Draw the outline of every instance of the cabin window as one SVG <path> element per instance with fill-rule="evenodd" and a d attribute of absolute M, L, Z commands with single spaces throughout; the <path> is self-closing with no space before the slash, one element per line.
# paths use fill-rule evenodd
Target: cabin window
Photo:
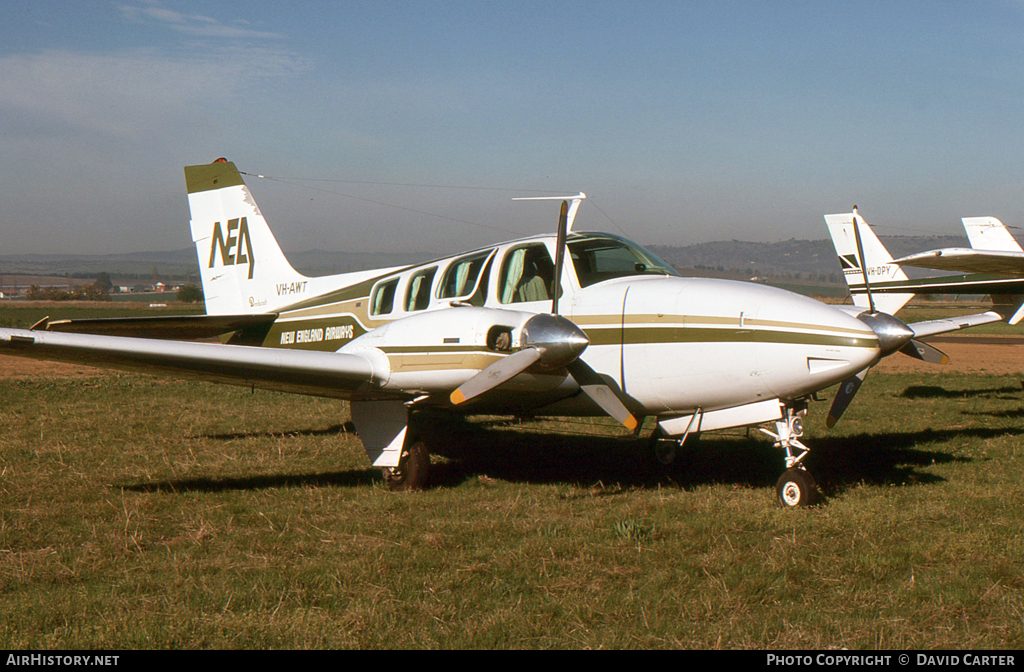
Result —
<path fill-rule="evenodd" d="M 376 288 L 373 293 L 371 300 L 371 307 L 370 314 L 373 316 L 389 314 L 393 311 L 395 294 L 399 280 L 398 277 L 381 283 Z"/>
<path fill-rule="evenodd" d="M 423 310 L 427 308 L 430 303 L 432 283 L 438 267 L 434 267 L 429 269 L 415 273 L 410 280 L 406 298 L 406 311 L 410 312 Z"/>
<path fill-rule="evenodd" d="M 512 249 L 506 254 L 499 281 L 499 299 L 502 304 L 550 300 L 554 284 L 554 265 L 544 244 L 538 243 Z"/>
<path fill-rule="evenodd" d="M 449 266 L 445 274 L 441 285 L 439 297 L 443 299 L 463 297 L 472 293 L 476 286 L 476 282 L 484 263 L 490 254 L 490 250 L 458 259 Z"/>
<path fill-rule="evenodd" d="M 636 244 L 619 237 L 603 233 L 601 236 L 584 236 L 567 244 L 569 252 L 580 286 L 584 287 L 613 278 L 642 275 L 665 275 L 680 276 L 677 272 L 655 255 Z"/>

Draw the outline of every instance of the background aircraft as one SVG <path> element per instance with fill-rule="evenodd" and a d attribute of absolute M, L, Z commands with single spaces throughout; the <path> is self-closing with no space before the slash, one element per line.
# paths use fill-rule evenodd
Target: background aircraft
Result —
<path fill-rule="evenodd" d="M 1024 252 L 1000 221 L 993 217 L 970 217 L 962 220 L 972 248 L 946 248 L 909 255 L 895 260 L 855 209 L 851 212 L 824 216 L 855 305 L 867 308 L 870 296 L 879 307 L 891 313 L 897 312 L 917 293 L 940 294 L 987 294 L 992 298 L 994 310 L 1012 325 L 1024 318 Z M 958 275 L 910 279 L 902 270 L 903 266 L 962 272 Z M 855 232 L 859 234 L 864 254 L 865 264 L 860 263 Z"/>
<path fill-rule="evenodd" d="M 645 417 L 653 417 L 665 459 L 689 436 L 716 429 L 773 423 L 774 431 L 764 429 L 785 452 L 787 469 L 777 484 L 778 501 L 787 506 L 806 505 L 816 496 L 813 480 L 801 465 L 808 449 L 800 440 L 807 406 L 815 393 L 842 381 L 829 415 L 832 424 L 843 414 L 869 368 L 885 356 L 917 343 L 916 338 L 1000 319 L 995 313 L 909 325 L 875 308 L 851 311 L 786 291 L 752 283 L 683 277 L 647 250 L 617 235 L 571 231 L 584 193 L 562 200 L 557 234 L 528 237 L 413 266 L 308 278 L 289 265 L 235 165 L 224 160 L 185 168 L 193 238 L 200 261 L 207 316 L 42 322 L 30 330 L 0 329 L 0 353 L 66 361 L 344 399 L 369 458 L 395 489 L 422 488 L 428 480 L 432 435 L 424 418 L 451 413 L 493 413 L 523 415 L 608 415 L 635 432 Z M 224 343 L 186 341 L 217 334 Z"/>

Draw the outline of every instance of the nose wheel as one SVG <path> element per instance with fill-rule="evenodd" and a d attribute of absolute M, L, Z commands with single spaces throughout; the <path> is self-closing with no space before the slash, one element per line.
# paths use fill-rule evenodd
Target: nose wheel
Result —
<path fill-rule="evenodd" d="M 810 474 L 803 467 L 794 467 L 785 471 L 776 484 L 776 493 L 779 504 L 786 508 L 804 507 L 816 503 L 818 499 L 818 492 L 816 484 Z"/>

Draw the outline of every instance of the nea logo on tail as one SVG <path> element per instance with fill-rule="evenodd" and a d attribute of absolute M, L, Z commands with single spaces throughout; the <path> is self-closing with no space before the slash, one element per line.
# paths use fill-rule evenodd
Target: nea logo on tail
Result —
<path fill-rule="evenodd" d="M 212 240 L 209 263 L 209 268 L 213 268 L 219 249 L 223 265 L 248 264 L 248 279 L 252 279 L 255 262 L 246 217 L 238 219 L 232 219 L 227 221 L 227 235 L 225 235 L 220 222 L 215 222 L 213 226 Z"/>

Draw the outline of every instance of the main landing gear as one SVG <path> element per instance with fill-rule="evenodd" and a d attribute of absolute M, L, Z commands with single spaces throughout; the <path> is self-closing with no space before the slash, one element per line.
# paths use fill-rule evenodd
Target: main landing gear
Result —
<path fill-rule="evenodd" d="M 801 462 L 810 451 L 799 439 L 803 433 L 803 419 L 807 412 L 806 403 L 796 405 L 787 405 L 785 417 L 775 422 L 776 433 L 762 428 L 761 431 L 775 439 L 775 446 L 783 448 L 786 454 L 785 462 L 787 469 L 776 483 L 776 494 L 780 505 L 788 508 L 810 506 L 820 501 L 821 495 L 813 479 Z"/>
<path fill-rule="evenodd" d="M 391 491 L 406 491 L 425 490 L 429 484 L 430 460 L 429 448 L 425 442 L 417 438 L 412 441 L 407 441 L 402 453 L 398 467 L 391 467 L 382 469 L 383 476 Z"/>

